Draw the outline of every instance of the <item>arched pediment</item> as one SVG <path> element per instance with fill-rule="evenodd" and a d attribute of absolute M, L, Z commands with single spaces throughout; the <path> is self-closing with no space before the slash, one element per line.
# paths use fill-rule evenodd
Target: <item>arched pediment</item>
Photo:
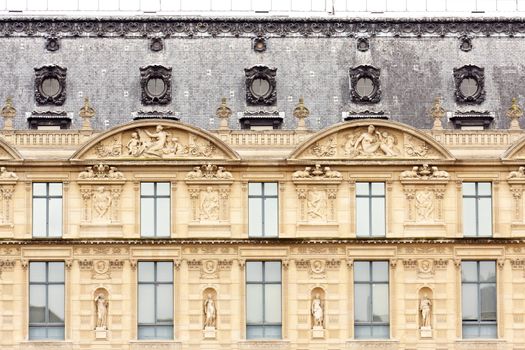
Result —
<path fill-rule="evenodd" d="M 522 162 L 525 160 L 525 137 L 522 137 L 512 144 L 503 154 L 501 158 L 502 160 L 506 161 L 510 161 L 514 160 Z"/>
<path fill-rule="evenodd" d="M 293 151 L 289 158 L 291 160 L 318 160 L 322 161 L 359 160 L 455 160 L 450 152 L 446 149 L 433 138 L 411 127 L 397 122 L 369 119 L 336 124 L 322 131 L 307 140 Z"/>
<path fill-rule="evenodd" d="M 0 137 L 0 161 L 19 161 L 23 160 L 23 158 L 19 152 L 12 146 L 8 143 L 2 139 Z"/>
<path fill-rule="evenodd" d="M 99 135 L 84 145 L 72 156 L 70 160 L 119 160 L 128 161 L 139 160 L 143 161 L 168 160 L 188 161 L 195 160 L 240 160 L 239 155 L 220 139 L 206 131 L 180 122 L 157 119 L 149 119 L 121 125 Z"/>

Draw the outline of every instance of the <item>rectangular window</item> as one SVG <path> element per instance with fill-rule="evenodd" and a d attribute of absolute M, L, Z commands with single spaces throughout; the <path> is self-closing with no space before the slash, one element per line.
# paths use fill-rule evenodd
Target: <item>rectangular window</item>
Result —
<path fill-rule="evenodd" d="M 389 338 L 389 273 L 388 262 L 384 261 L 356 261 L 354 264 L 354 317 L 355 323 L 354 327 L 356 339 L 365 339 L 369 338 L 382 339 Z"/>
<path fill-rule="evenodd" d="M 64 321 L 65 309 L 64 302 L 65 298 L 64 291 L 64 262 L 30 262 L 29 267 L 29 340 L 48 339 L 64 340 Z"/>
<path fill-rule="evenodd" d="M 63 213 L 62 206 L 63 194 L 62 183 L 33 183 L 33 202 L 32 225 L 32 231 L 33 237 L 62 237 L 62 217 Z"/>
<path fill-rule="evenodd" d="M 278 237 L 278 184 L 274 182 L 270 182 L 268 183 L 249 183 L 248 195 L 249 205 L 249 237 Z"/>
<path fill-rule="evenodd" d="M 282 326 L 281 315 L 281 262 L 273 261 L 262 262 L 258 261 L 246 262 L 246 335 L 247 339 L 281 339 L 282 336 L 281 331 Z"/>
<path fill-rule="evenodd" d="M 173 262 L 138 262 L 138 339 L 173 339 Z"/>
<path fill-rule="evenodd" d="M 462 320 L 463 338 L 497 338 L 497 315 L 496 276 L 496 266 L 495 261 L 462 261 L 461 266 L 462 292 Z"/>
<path fill-rule="evenodd" d="M 463 197 L 463 222 L 464 236 L 492 236 L 492 203 L 491 182 L 464 182 L 462 187 Z"/>
<path fill-rule="evenodd" d="M 382 182 L 356 182 L 356 232 L 358 237 L 384 237 L 386 232 L 385 217 L 385 184 Z"/>
<path fill-rule="evenodd" d="M 170 182 L 141 182 L 141 237 L 168 237 L 171 235 L 170 222 L 171 211 L 170 204 Z"/>

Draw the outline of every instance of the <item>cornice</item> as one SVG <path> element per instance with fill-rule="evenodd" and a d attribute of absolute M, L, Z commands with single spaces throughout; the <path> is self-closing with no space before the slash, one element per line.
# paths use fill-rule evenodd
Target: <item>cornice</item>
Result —
<path fill-rule="evenodd" d="M 131 246 L 168 245 L 254 245 L 258 246 L 265 245 L 271 246 L 294 245 L 328 245 L 339 244 L 364 246 L 369 245 L 396 245 L 419 244 L 446 245 L 498 245 L 521 244 L 525 244 L 525 238 L 514 239 L 506 238 L 453 238 L 449 239 L 437 238 L 415 238 L 393 239 L 367 239 L 357 238 L 339 239 L 335 238 L 323 239 L 310 239 L 306 238 L 302 239 L 294 238 L 260 239 L 186 239 L 170 238 L 172 239 L 17 239 L 8 239 L 0 240 L 0 246 L 18 245 L 33 246 L 38 245 L 45 246 L 103 245 L 129 245 Z"/>
<path fill-rule="evenodd" d="M 461 37 L 466 35 L 471 37 L 496 36 L 525 36 L 525 18 L 514 17 L 510 18 L 487 17 L 483 18 L 466 18 L 450 17 L 428 18 L 281 18 L 268 17 L 218 18 L 172 16 L 110 17 L 97 18 L 86 17 L 67 18 L 63 17 L 17 16 L 0 18 L 0 36 L 86 37 L 250 37 L 361 37 L 365 36 L 408 37 Z"/>

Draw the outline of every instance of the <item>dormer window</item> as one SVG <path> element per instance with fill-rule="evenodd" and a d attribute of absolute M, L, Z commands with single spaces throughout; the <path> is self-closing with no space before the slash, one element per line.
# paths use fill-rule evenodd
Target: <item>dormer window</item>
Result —
<path fill-rule="evenodd" d="M 455 92 L 456 102 L 464 104 L 480 104 L 485 100 L 484 79 L 484 69 L 473 65 L 468 65 L 458 68 L 454 68 Z"/>
<path fill-rule="evenodd" d="M 246 82 L 246 101 L 248 105 L 255 106 L 275 105 L 276 101 L 276 73 L 277 69 L 259 65 L 249 68 L 245 68 Z"/>
<path fill-rule="evenodd" d="M 163 105 L 171 103 L 171 76 L 172 68 L 159 65 L 150 65 L 140 68 L 141 80 L 141 90 L 142 88 L 141 101 L 143 105 Z"/>
<path fill-rule="evenodd" d="M 44 67 L 35 68 L 35 100 L 38 105 L 55 105 L 59 106 L 64 104 L 66 97 L 66 75 L 67 69 L 56 65 L 42 66 Z"/>
<path fill-rule="evenodd" d="M 353 102 L 358 103 L 376 103 L 380 101 L 381 94 L 379 77 L 380 75 L 380 69 L 367 65 L 363 65 L 350 69 L 350 73 L 351 97 Z"/>

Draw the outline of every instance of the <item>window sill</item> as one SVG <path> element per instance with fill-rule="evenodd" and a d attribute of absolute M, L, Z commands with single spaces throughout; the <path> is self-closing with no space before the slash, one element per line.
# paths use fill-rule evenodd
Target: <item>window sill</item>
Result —
<path fill-rule="evenodd" d="M 490 339 L 486 339 L 480 338 L 478 339 L 463 339 L 455 341 L 455 350 L 504 350 L 506 347 L 506 340 Z"/>
<path fill-rule="evenodd" d="M 354 339 L 352 340 L 347 340 L 346 345 L 346 350 L 366 350 L 379 348 L 383 350 L 397 350 L 399 347 L 399 340 L 379 339 Z"/>
<path fill-rule="evenodd" d="M 265 350 L 269 349 L 276 350 L 286 350 L 290 349 L 290 341 L 286 340 L 273 340 L 269 339 L 267 340 L 261 339 L 263 340 L 243 340 L 238 342 L 238 346 L 239 350 Z"/>
<path fill-rule="evenodd" d="M 130 350 L 144 350 L 148 349 L 163 350 L 178 350 L 182 349 L 182 342 L 173 340 L 133 340 L 129 342 L 130 346 Z"/>
<path fill-rule="evenodd" d="M 24 341 L 19 343 L 19 350 L 40 350 L 44 349 L 63 350 L 73 350 L 73 344 L 71 341 L 55 340 L 30 340 Z"/>

